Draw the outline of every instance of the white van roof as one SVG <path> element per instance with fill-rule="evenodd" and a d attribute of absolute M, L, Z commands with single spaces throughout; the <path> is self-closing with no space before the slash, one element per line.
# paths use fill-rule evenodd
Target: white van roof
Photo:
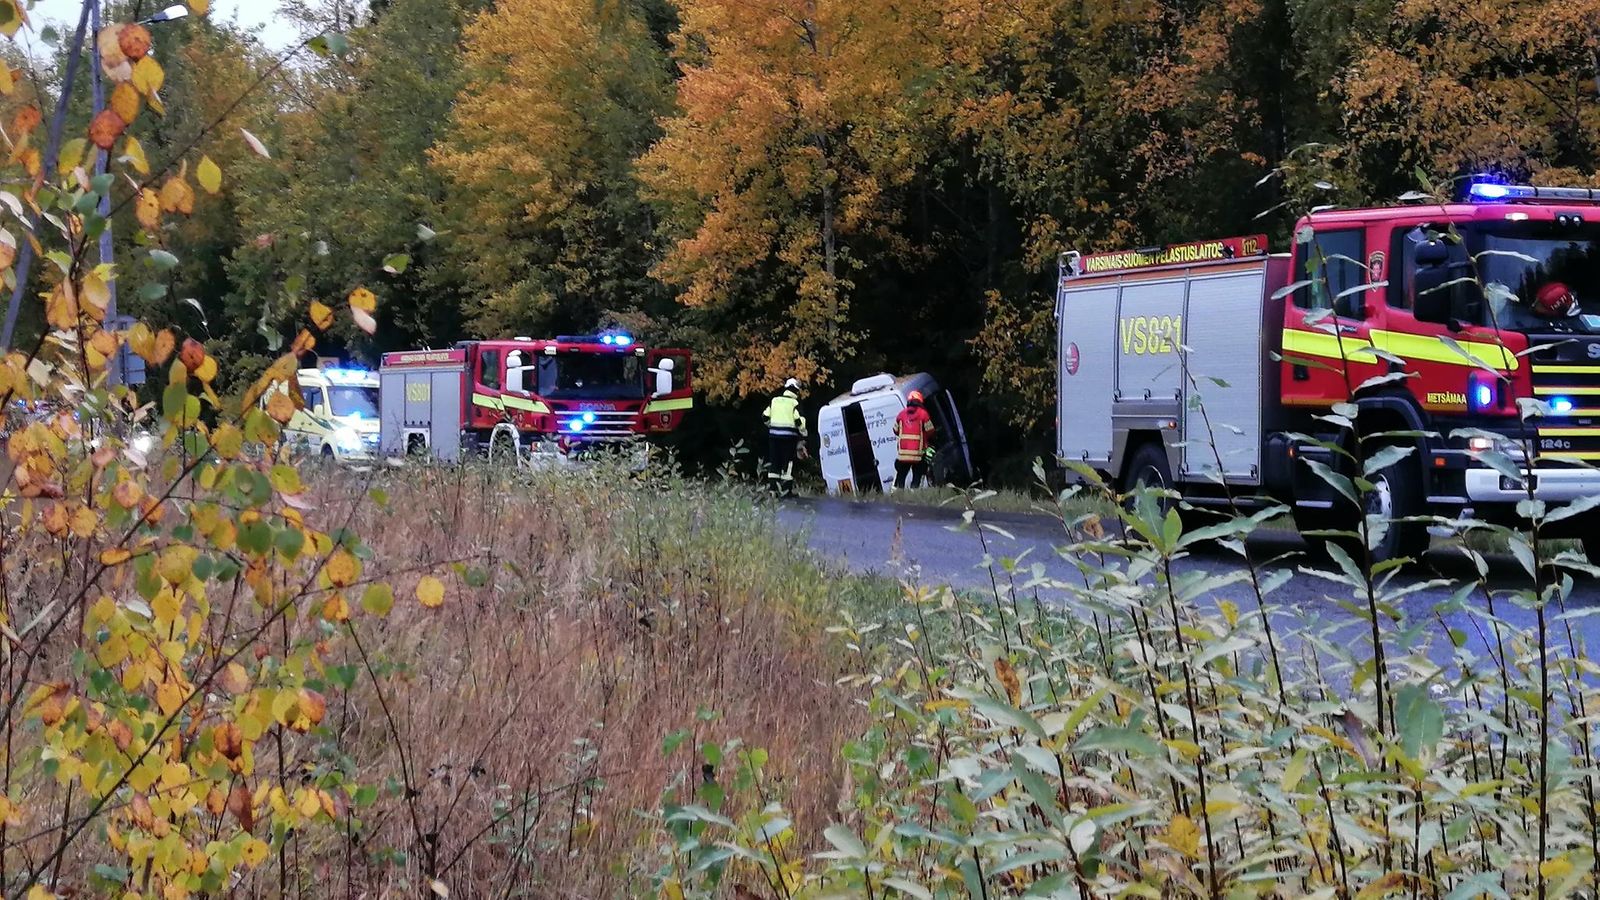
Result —
<path fill-rule="evenodd" d="M 882 373 L 857 380 L 849 392 L 839 395 L 825 406 L 843 406 L 869 396 L 888 393 L 905 396 L 912 390 L 921 390 L 925 395 L 930 394 L 938 389 L 937 381 L 925 371 L 909 375 L 897 376 L 886 373 Z"/>

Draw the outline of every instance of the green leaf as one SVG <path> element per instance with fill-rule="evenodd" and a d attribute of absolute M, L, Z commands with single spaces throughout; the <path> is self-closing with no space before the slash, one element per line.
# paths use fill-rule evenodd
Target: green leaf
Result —
<path fill-rule="evenodd" d="M 401 253 L 391 255 L 385 258 L 383 264 L 383 270 L 390 274 L 396 275 L 401 274 L 406 271 L 410 263 L 411 259 L 408 254 Z"/>
<path fill-rule="evenodd" d="M 140 298 L 148 302 L 159 300 L 166 296 L 168 292 L 168 285 L 152 282 L 146 284 L 140 289 L 139 294 Z"/>
<path fill-rule="evenodd" d="M 1406 684 L 1398 690 L 1395 697 L 1395 718 L 1399 727 L 1400 744 L 1407 756 L 1413 759 L 1421 759 L 1424 751 L 1431 752 L 1443 735 L 1445 720 L 1443 709 L 1429 696 L 1427 688 L 1414 684 Z"/>
<path fill-rule="evenodd" d="M 416 230 L 416 235 L 419 241 L 430 242 L 436 238 L 438 233 L 427 225 L 418 223 Z"/>
<path fill-rule="evenodd" d="M 392 608 L 394 603 L 394 594 L 391 586 L 386 583 L 375 583 L 367 587 L 363 593 L 361 600 L 361 604 L 364 610 L 370 614 L 380 617 L 386 616 Z"/>
<path fill-rule="evenodd" d="M 663 757 L 669 757 L 687 740 L 691 732 L 687 729 L 681 729 L 668 735 L 663 739 L 662 748 L 662 753 Z"/>
<path fill-rule="evenodd" d="M 149 258 L 153 265 L 159 270 L 163 271 L 172 269 L 179 264 L 179 260 L 177 256 L 163 249 L 156 248 L 149 251 Z"/>
<path fill-rule="evenodd" d="M 850 828 L 841 824 L 833 824 L 824 830 L 823 837 L 836 848 L 838 858 L 857 860 L 866 858 L 869 854 L 866 847 Z M 823 853 L 818 855 L 827 857 L 834 856 L 834 854 Z"/>
<path fill-rule="evenodd" d="M 1099 752 L 1113 754 L 1123 753 L 1133 756 L 1155 756 L 1162 752 L 1161 745 L 1153 738 L 1142 731 L 1130 728 L 1100 727 L 1088 732 L 1073 745 L 1073 753 Z"/>
<path fill-rule="evenodd" d="M 1363 473 L 1370 477 L 1404 459 L 1414 453 L 1414 447 L 1389 445 L 1381 448 L 1363 463 Z"/>
<path fill-rule="evenodd" d="M 1056 829 L 1063 832 L 1067 829 L 1064 816 L 1057 803 L 1056 793 L 1040 774 L 1027 764 L 1023 757 L 1014 754 L 1012 758 L 1012 770 L 1024 789 Z"/>

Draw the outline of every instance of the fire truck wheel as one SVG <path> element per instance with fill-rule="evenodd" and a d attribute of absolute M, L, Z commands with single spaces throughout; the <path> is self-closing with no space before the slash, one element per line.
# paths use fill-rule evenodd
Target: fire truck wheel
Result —
<path fill-rule="evenodd" d="M 1174 485 L 1165 449 L 1158 443 L 1148 442 L 1141 445 L 1129 460 L 1122 488 L 1124 494 L 1129 496 L 1130 511 L 1135 499 L 1132 495 L 1143 489 L 1163 488 L 1172 489 Z M 1175 498 L 1162 498 L 1159 502 L 1159 514 L 1164 518 L 1167 511 L 1177 506 Z"/>
<path fill-rule="evenodd" d="M 1371 551 L 1373 563 L 1402 558 L 1419 559 L 1428 548 L 1430 539 L 1426 523 L 1405 520 L 1423 515 L 1426 511 L 1422 479 L 1408 469 L 1408 463 L 1415 466 L 1414 457 L 1407 457 L 1374 474 L 1371 480 L 1374 489 L 1366 495 L 1361 515 L 1374 516 L 1389 523 L 1385 533 Z M 1301 530 L 1335 530 L 1360 534 L 1362 526 L 1354 507 L 1346 502 L 1337 504 L 1334 510 L 1308 515 L 1302 511 L 1296 518 Z M 1337 542 L 1355 561 L 1364 558 L 1360 540 L 1353 537 L 1327 538 Z"/>
<path fill-rule="evenodd" d="M 515 464 L 517 460 L 516 442 L 510 434 L 503 430 L 497 430 L 491 436 L 488 453 L 489 461 L 496 464 Z"/>

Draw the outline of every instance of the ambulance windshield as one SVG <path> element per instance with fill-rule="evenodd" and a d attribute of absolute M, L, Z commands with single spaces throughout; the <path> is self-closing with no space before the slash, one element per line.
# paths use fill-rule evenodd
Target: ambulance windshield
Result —
<path fill-rule="evenodd" d="M 643 396 L 644 384 L 640 372 L 640 359 L 631 354 L 601 353 L 563 353 L 558 356 L 542 356 L 538 362 L 538 394 L 553 399 L 623 400 L 637 399 Z"/>
<path fill-rule="evenodd" d="M 1482 297 L 1468 321 L 1524 332 L 1600 333 L 1600 224 L 1565 225 L 1550 221 L 1505 222 L 1501 223 L 1472 223 L 1460 227 L 1468 252 L 1477 262 L 1479 282 L 1483 285 Z"/>
<path fill-rule="evenodd" d="M 375 420 L 378 418 L 378 388 L 367 386 L 331 386 L 327 389 L 331 415 L 338 417 L 352 417 Z"/>

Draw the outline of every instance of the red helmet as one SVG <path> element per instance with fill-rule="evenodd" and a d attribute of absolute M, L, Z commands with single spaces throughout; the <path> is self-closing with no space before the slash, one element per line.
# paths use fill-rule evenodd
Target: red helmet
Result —
<path fill-rule="evenodd" d="M 1560 282 L 1550 282 L 1537 289 L 1533 305 L 1534 313 L 1547 318 L 1556 318 L 1576 314 L 1578 306 L 1577 300 L 1570 287 Z"/>
<path fill-rule="evenodd" d="M 908 395 L 908 401 L 915 403 L 923 403 L 924 398 L 921 392 L 917 390 L 912 390 Z"/>

